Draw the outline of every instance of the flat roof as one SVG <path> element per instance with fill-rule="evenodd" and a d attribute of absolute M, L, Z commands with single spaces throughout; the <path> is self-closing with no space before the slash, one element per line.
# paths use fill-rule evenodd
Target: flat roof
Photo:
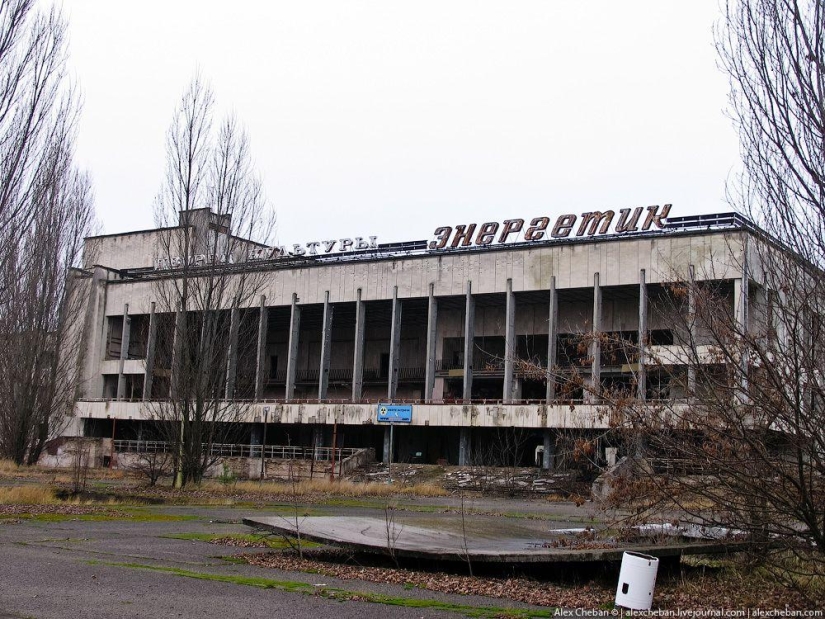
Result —
<path fill-rule="evenodd" d="M 643 231 L 544 239 L 536 241 L 527 241 L 430 249 L 429 241 L 424 240 L 382 244 L 373 249 L 313 255 L 293 255 L 218 265 L 190 266 L 189 273 L 195 276 L 200 271 L 218 268 L 232 271 L 259 270 L 274 270 L 307 267 L 351 262 L 374 261 L 486 252 L 521 250 L 533 248 L 657 238 L 662 238 L 675 234 L 684 235 L 746 230 L 759 233 L 759 228 L 736 212 L 716 214 L 666 218 L 663 229 Z M 181 269 L 158 269 L 152 267 L 120 269 L 124 277 L 134 279 L 166 277 L 174 277 Z"/>

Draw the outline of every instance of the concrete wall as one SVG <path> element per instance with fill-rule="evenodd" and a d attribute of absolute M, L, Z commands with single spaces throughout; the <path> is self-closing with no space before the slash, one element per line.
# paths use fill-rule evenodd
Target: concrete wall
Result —
<path fill-rule="evenodd" d="M 689 264 L 695 264 L 697 274 L 707 274 L 715 279 L 733 278 L 741 274 L 735 252 L 741 252 L 742 233 L 712 233 L 663 235 L 652 238 L 612 237 L 570 244 L 557 243 L 513 249 L 492 249 L 482 252 L 462 252 L 391 258 L 385 260 L 332 263 L 288 269 L 278 268 L 275 260 L 266 274 L 260 293 L 266 295 L 268 306 L 289 306 L 294 292 L 298 295 L 301 304 L 323 303 L 325 291 L 330 291 L 330 303 L 353 302 L 360 287 L 363 301 L 392 299 L 394 287 L 398 287 L 398 298 L 427 298 L 431 282 L 436 296 L 464 296 L 467 280 L 473 281 L 473 294 L 502 293 L 511 278 L 514 292 L 549 290 L 551 277 L 555 276 L 557 289 L 592 288 L 594 272 L 599 272 L 602 287 L 639 284 L 639 269 L 646 269 L 648 284 L 673 281 L 675 272 L 685 273 Z M 133 313 L 148 313 L 150 301 L 158 299 L 157 281 L 141 280 L 110 284 L 105 315 L 117 315 L 128 302 Z M 134 259 L 122 254 L 118 262 L 128 262 Z M 250 307 L 258 303 L 257 297 L 248 301 Z"/>
<path fill-rule="evenodd" d="M 413 404 L 412 425 L 426 427 L 501 427 L 605 429 L 609 427 L 609 410 L 607 406 L 583 404 L 574 406 L 564 405 L 550 406 L 535 404 L 504 405 L 492 402 L 488 404 L 463 405 L 459 404 Z M 256 403 L 245 407 L 242 420 L 250 423 L 261 417 L 263 405 L 270 406 L 270 422 L 278 424 L 324 424 L 365 425 L 376 424 L 377 404 L 306 404 Z M 76 404 L 76 415 L 82 418 L 103 419 L 110 418 L 140 420 L 152 419 L 151 409 L 141 402 L 99 402 L 81 401 Z"/>
<path fill-rule="evenodd" d="M 372 310 L 391 301 L 395 285 L 400 299 L 425 299 L 433 282 L 435 296 L 448 298 L 439 306 L 435 359 L 443 359 L 446 339 L 464 337 L 464 295 L 469 278 L 475 298 L 480 299 L 475 312 L 475 338 L 504 337 L 506 281 L 510 278 L 516 295 L 515 328 L 516 336 L 548 334 L 548 309 L 550 277 L 555 277 L 559 298 L 558 334 L 588 332 L 593 318 L 592 297 L 593 275 L 598 270 L 602 289 L 602 331 L 638 330 L 638 295 L 639 268 L 645 268 L 648 285 L 686 275 L 688 264 L 693 264 L 698 278 L 741 277 L 741 252 L 743 232 L 672 234 L 648 238 L 614 237 L 575 243 L 560 243 L 474 252 L 461 252 L 379 260 L 340 263 L 290 269 L 261 265 L 264 270 L 255 274 L 268 307 L 289 305 L 295 292 L 303 306 L 319 307 L 327 290 L 333 305 L 354 302 L 356 290 L 360 287 L 367 314 L 364 368 L 378 368 L 389 347 L 389 326 L 371 324 Z M 173 280 L 122 280 L 117 272 L 97 267 L 86 287 L 88 291 L 83 341 L 80 352 L 81 392 L 87 399 L 103 398 L 119 368 L 118 360 L 106 360 L 107 335 L 120 320 L 126 303 L 132 316 L 148 313 L 151 301 L 162 297 L 157 286 L 170 285 Z M 148 232 L 89 239 L 100 257 L 111 256 L 122 264 L 139 264 L 156 241 Z M 418 324 L 411 324 L 411 311 L 402 311 L 401 367 L 423 367 L 426 348 L 425 312 L 418 308 Z M 352 368 L 354 327 L 333 321 L 330 369 Z M 286 370 L 288 321 L 280 319 L 269 329 L 264 360 L 264 376 L 270 376 L 270 357 L 276 356 L 280 372 Z M 320 360 L 320 330 L 302 325 L 297 363 L 298 370 L 317 370 Z M 650 329 L 671 328 L 674 322 L 656 308 L 656 299 L 651 296 Z M 123 374 L 140 375 L 145 364 L 127 359 Z M 364 398 L 380 397 L 385 388 L 365 384 Z M 420 389 L 400 386 L 399 397 L 420 398 Z M 329 398 L 347 398 L 347 389 L 332 384 Z M 302 397 L 313 397 L 312 388 L 304 387 L 295 392 Z M 443 379 L 436 380 L 435 398 L 444 391 Z"/>

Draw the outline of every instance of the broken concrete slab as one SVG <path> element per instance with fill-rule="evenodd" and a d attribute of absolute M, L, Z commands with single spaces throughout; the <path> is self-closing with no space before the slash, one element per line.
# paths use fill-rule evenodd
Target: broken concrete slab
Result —
<path fill-rule="evenodd" d="M 543 539 L 516 537 L 492 537 L 466 536 L 440 528 L 422 527 L 379 518 L 363 517 L 311 517 L 299 518 L 297 528 L 295 521 L 280 517 L 252 517 L 243 519 L 243 524 L 294 538 L 299 531 L 303 539 L 333 545 L 355 551 L 438 561 L 464 561 L 520 564 L 525 563 L 552 563 L 620 561 L 625 551 L 639 552 L 663 558 L 692 554 L 712 554 L 736 551 L 741 542 L 718 540 L 695 542 L 676 538 L 660 543 L 642 543 L 609 545 L 600 541 L 584 542 L 568 536 L 569 545 L 555 546 Z M 552 531 L 548 531 L 548 537 L 552 537 Z"/>

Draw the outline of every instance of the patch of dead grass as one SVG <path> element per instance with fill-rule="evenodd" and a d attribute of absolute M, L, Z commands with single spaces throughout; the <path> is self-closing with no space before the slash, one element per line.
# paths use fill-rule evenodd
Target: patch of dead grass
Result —
<path fill-rule="evenodd" d="M 223 486 L 215 482 L 205 482 L 201 487 L 211 491 L 224 492 L 232 494 L 240 493 L 254 495 L 296 496 L 303 497 L 317 495 L 332 495 L 352 497 L 381 497 L 398 495 L 421 496 L 431 497 L 444 496 L 448 493 L 438 485 L 430 483 L 420 483 L 409 485 L 401 485 L 372 482 L 361 483 L 344 480 L 313 479 L 315 480 L 302 480 L 293 485 L 287 482 L 268 482 L 244 481 L 228 486 Z"/>
<path fill-rule="evenodd" d="M 56 504 L 61 502 L 56 495 L 54 488 L 41 485 L 18 485 L 20 486 L 0 487 L 0 504 L 15 505 L 45 505 Z"/>

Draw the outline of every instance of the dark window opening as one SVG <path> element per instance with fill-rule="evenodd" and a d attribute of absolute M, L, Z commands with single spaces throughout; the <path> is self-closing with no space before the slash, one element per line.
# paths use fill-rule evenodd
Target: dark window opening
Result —
<path fill-rule="evenodd" d="M 650 345 L 674 345 L 674 339 L 672 330 L 668 329 L 660 329 L 650 331 Z"/>

